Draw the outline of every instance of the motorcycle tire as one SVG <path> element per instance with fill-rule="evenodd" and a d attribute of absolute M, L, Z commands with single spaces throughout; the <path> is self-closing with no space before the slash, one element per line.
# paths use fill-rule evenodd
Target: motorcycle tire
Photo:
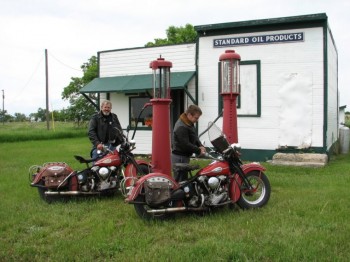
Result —
<path fill-rule="evenodd" d="M 54 197 L 50 196 L 48 196 L 44 193 L 48 190 L 47 189 L 40 187 L 38 187 L 38 192 L 41 199 L 49 204 L 50 204 L 55 201 Z M 43 185 L 44 185 L 44 182 L 42 181 L 38 184 Z"/>
<path fill-rule="evenodd" d="M 271 192 L 271 188 L 270 183 L 267 177 L 263 172 L 256 171 L 252 171 L 248 173 L 247 172 L 246 177 L 249 181 L 253 187 L 253 190 L 242 190 L 240 198 L 237 202 L 238 206 L 243 209 L 250 209 L 263 207 L 269 200 Z"/>
<path fill-rule="evenodd" d="M 54 202 L 65 202 L 69 199 L 68 198 L 67 196 L 49 196 L 44 193 L 49 190 L 45 189 L 47 188 L 38 187 L 38 192 L 41 199 L 49 204 L 53 203 Z M 44 185 L 44 182 L 42 181 L 38 184 L 43 185 Z"/>
<path fill-rule="evenodd" d="M 142 173 L 137 173 L 137 177 L 139 178 L 143 176 L 152 172 L 151 168 L 146 164 L 139 164 L 139 166 L 141 170 Z"/>
<path fill-rule="evenodd" d="M 173 217 L 175 215 L 171 213 L 167 213 L 155 214 L 149 213 L 146 211 L 152 209 L 146 203 L 144 204 L 134 204 L 134 208 L 139 217 L 145 220 L 167 220 Z M 135 201 L 141 202 L 145 202 L 144 197 L 141 195 L 139 195 L 136 199 Z M 170 206 L 159 207 L 159 209 L 162 209 L 165 208 Z"/>

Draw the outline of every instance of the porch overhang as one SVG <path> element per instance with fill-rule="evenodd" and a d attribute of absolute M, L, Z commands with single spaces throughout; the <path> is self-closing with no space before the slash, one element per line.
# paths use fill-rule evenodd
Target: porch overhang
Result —
<path fill-rule="evenodd" d="M 131 75 L 108 77 L 96 78 L 79 90 L 80 93 L 109 93 L 113 92 L 122 93 L 133 93 L 144 92 L 152 89 L 152 81 L 153 74 L 145 74 L 141 75 Z M 196 71 L 191 71 L 187 72 L 171 72 L 170 85 L 171 89 L 186 89 L 188 84 L 195 75 Z"/>

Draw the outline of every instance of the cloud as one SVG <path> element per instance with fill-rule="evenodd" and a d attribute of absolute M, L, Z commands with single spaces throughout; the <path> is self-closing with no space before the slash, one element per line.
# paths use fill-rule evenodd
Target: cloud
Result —
<path fill-rule="evenodd" d="M 334 0 L 330 5 L 328 0 L 311 1 L 295 0 L 284 2 L 281 9 L 281 2 L 276 0 L 225 0 L 217 1 L 195 0 L 179 0 L 175 1 L 165 0 L 124 0 L 120 1 L 110 0 L 93 1 L 89 0 L 63 0 L 57 1 L 33 0 L 29 2 L 24 0 L 3 0 L 0 12 L 0 33 L 1 37 L 0 48 L 0 89 L 5 89 L 5 109 L 11 114 L 18 112 L 28 114 L 32 112 L 36 112 L 39 107 L 45 108 L 45 49 L 48 49 L 49 81 L 49 97 L 55 110 L 69 105 L 60 98 L 63 88 L 69 84 L 71 77 L 81 77 L 80 66 L 99 51 L 136 47 L 140 47 L 157 38 L 166 38 L 166 28 L 172 25 L 177 26 L 184 26 L 185 24 L 200 25 L 281 17 L 319 13 L 327 13 L 330 26 L 338 48 L 339 64 L 339 88 L 341 93 L 340 100 L 341 105 L 350 104 L 350 91 L 346 90 L 350 83 L 349 68 L 348 63 L 350 55 L 347 45 L 349 38 L 347 27 L 350 21 L 347 11 L 350 7 L 348 1 Z"/>

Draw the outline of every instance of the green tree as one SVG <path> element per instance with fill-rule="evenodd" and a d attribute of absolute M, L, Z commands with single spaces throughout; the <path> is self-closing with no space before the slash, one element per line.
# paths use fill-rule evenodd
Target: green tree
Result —
<path fill-rule="evenodd" d="M 7 113 L 7 110 L 0 110 L 0 116 L 1 122 L 12 122 L 14 118 L 13 116 Z"/>
<path fill-rule="evenodd" d="M 163 39 L 158 38 L 153 40 L 155 41 L 153 42 L 149 42 L 144 46 L 147 47 L 160 46 L 174 44 L 188 43 L 192 43 L 196 42 L 197 37 L 197 33 L 194 29 L 194 27 L 190 24 L 186 24 L 185 27 L 181 27 L 169 26 L 169 27 L 166 31 L 167 38 Z"/>
<path fill-rule="evenodd" d="M 23 122 L 27 120 L 27 118 L 25 114 L 21 113 L 15 113 L 14 116 L 14 121 L 19 122 Z"/>
<path fill-rule="evenodd" d="M 81 88 L 98 76 L 98 67 L 97 60 L 96 56 L 92 56 L 88 61 L 81 66 L 83 73 L 83 77 L 80 78 L 76 77 L 72 77 L 69 86 L 65 87 L 61 95 L 64 100 L 68 100 L 70 104 L 66 112 L 68 120 L 72 120 L 76 122 L 80 126 L 84 121 L 88 121 L 93 113 L 97 110 L 91 103 L 87 102 L 87 99 L 79 92 Z M 91 93 L 87 96 L 97 105 L 97 97 L 96 93 Z"/>

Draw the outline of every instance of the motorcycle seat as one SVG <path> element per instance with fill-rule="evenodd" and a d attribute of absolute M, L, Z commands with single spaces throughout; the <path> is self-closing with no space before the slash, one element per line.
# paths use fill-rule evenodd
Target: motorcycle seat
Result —
<path fill-rule="evenodd" d="M 91 163 L 92 162 L 96 160 L 94 159 L 86 159 L 81 156 L 74 155 L 74 158 L 77 160 L 81 163 Z"/>
<path fill-rule="evenodd" d="M 193 165 L 186 163 L 176 163 L 175 165 L 174 163 L 173 169 L 177 171 L 192 171 L 200 168 L 199 165 Z"/>

